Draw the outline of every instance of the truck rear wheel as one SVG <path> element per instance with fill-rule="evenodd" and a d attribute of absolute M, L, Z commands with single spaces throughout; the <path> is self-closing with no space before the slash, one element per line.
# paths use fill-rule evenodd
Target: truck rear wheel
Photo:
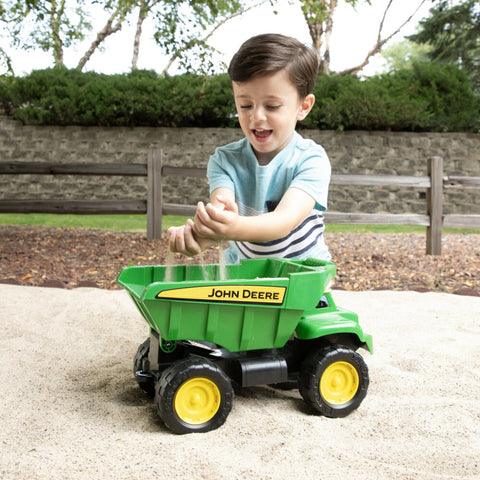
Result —
<path fill-rule="evenodd" d="M 306 403 L 325 416 L 333 418 L 344 417 L 359 407 L 366 395 L 369 383 L 368 368 L 361 355 L 351 349 L 341 346 L 327 346 L 307 357 L 302 366 L 299 384 L 300 392 Z"/>
<path fill-rule="evenodd" d="M 148 358 L 150 347 L 150 338 L 147 338 L 143 343 L 138 346 L 137 352 L 134 358 L 133 367 L 133 372 L 140 388 L 149 396 L 153 398 L 155 393 L 154 382 L 153 377 L 145 381 L 139 381 L 139 377 L 135 374 L 139 371 L 143 371 L 145 366 L 144 367 L 144 363 Z"/>
<path fill-rule="evenodd" d="M 155 404 L 159 415 L 169 429 L 178 434 L 197 432 L 205 432 L 213 430 L 223 425 L 231 409 L 234 395 L 230 380 L 226 374 L 212 362 L 202 358 L 196 357 L 178 361 L 164 371 L 157 384 L 155 394 Z"/>

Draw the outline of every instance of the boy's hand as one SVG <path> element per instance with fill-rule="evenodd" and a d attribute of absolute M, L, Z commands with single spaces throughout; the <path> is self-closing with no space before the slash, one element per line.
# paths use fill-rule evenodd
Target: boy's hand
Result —
<path fill-rule="evenodd" d="M 209 247 L 212 243 L 211 241 L 205 238 L 198 238 L 193 231 L 193 223 L 191 219 L 188 219 L 186 225 L 179 227 L 170 227 L 167 231 L 169 235 L 169 249 L 173 252 L 177 252 L 189 256 L 193 256 L 199 254 L 203 250 Z"/>
<path fill-rule="evenodd" d="M 239 219 L 238 211 L 238 207 L 234 200 L 228 198 L 218 194 L 216 198 L 217 202 L 217 206 L 209 203 L 205 206 L 201 201 L 197 206 L 193 228 L 194 232 L 197 237 L 203 237 L 215 240 L 226 240 L 234 238 Z"/>

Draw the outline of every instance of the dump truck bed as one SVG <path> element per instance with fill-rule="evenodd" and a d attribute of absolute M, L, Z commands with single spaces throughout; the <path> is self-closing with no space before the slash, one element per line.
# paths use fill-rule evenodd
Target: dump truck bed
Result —
<path fill-rule="evenodd" d="M 137 266 L 125 268 L 117 278 L 117 282 L 126 289 L 149 326 L 166 341 L 183 340 L 192 340 L 212 342 L 232 352 L 248 350 L 279 348 L 284 346 L 296 327 L 304 311 L 314 309 L 320 300 L 326 287 L 336 275 L 334 263 L 315 259 L 295 260 L 269 258 L 245 260 L 239 264 L 223 266 L 215 265 Z"/>

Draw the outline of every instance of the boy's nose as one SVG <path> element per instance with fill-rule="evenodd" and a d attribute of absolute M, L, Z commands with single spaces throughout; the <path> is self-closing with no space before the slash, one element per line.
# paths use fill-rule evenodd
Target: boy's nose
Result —
<path fill-rule="evenodd" d="M 253 118 L 255 122 L 257 122 L 262 121 L 266 119 L 265 110 L 263 107 L 258 107 L 253 110 Z"/>

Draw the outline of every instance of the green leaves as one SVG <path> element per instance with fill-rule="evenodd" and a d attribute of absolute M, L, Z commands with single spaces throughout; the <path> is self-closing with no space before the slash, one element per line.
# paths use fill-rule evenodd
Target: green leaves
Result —
<path fill-rule="evenodd" d="M 477 131 L 480 126 L 479 112 L 479 102 L 472 91 L 467 76 L 455 66 L 442 66 L 434 64 L 418 64 L 412 69 L 405 69 L 386 74 L 361 79 L 349 76 L 320 76 L 314 91 L 316 102 L 313 110 L 302 123 L 304 127 L 327 129 L 350 130 L 354 129 L 408 131 Z"/>
<path fill-rule="evenodd" d="M 24 49 L 38 48 L 44 51 L 53 53 L 54 62 L 56 66 L 63 66 L 63 53 L 64 49 L 85 38 L 85 34 L 91 29 L 85 7 L 85 0 L 68 1 L 64 0 L 10 0 L 5 3 L 5 11 L 1 18 L 9 24 L 9 31 L 11 35 L 10 41 L 12 45 Z"/>
<path fill-rule="evenodd" d="M 136 68 L 142 25 L 147 17 L 154 22 L 154 38 L 165 54 L 172 57 L 172 61 L 180 59 L 182 66 L 188 72 L 212 73 L 214 66 L 211 53 L 215 50 L 208 46 L 207 40 L 213 31 L 244 8 L 243 0 L 53 0 L 0 0 L 0 21 L 8 24 L 8 40 L 13 47 L 24 49 L 38 49 L 51 53 L 56 67 L 64 67 L 64 51 L 69 47 L 78 46 L 82 40 L 88 37 L 93 27 L 88 15 L 93 6 L 107 14 L 104 24 L 93 38 L 89 48 L 82 56 L 78 68 L 82 69 L 95 50 L 99 48 L 106 37 L 118 31 L 124 22 L 132 20 L 133 16 L 137 15 L 135 36 L 132 40 L 137 51 L 132 61 L 132 68 Z"/>
<path fill-rule="evenodd" d="M 129 74 L 121 75 L 107 75 L 90 72 L 82 73 L 76 70 L 60 69 L 49 69 L 33 72 L 28 76 L 10 81 L 7 88 L 0 90 L 0 99 L 15 118 L 27 124 L 65 125 L 140 126 L 162 126 L 166 127 L 185 126 L 231 126 L 235 125 L 234 106 L 228 75 L 221 75 L 210 78 L 188 74 L 175 77 L 160 77 L 155 72 L 137 70 Z"/>
<path fill-rule="evenodd" d="M 422 44 L 428 44 L 431 48 L 428 53 L 429 58 L 436 62 L 457 65 L 468 74 L 472 85 L 476 92 L 480 94 L 480 8 L 477 0 L 465 0 L 454 5 L 445 0 L 440 0 L 430 11 L 430 16 L 421 21 L 417 34 L 407 37 L 412 41 Z"/>
<path fill-rule="evenodd" d="M 205 74 L 212 74 L 216 66 L 212 60 L 215 49 L 208 45 L 208 39 L 215 28 L 227 21 L 229 17 L 243 9 L 243 2 L 236 0 L 222 0 L 218 1 L 210 0 L 165 0 L 152 6 L 151 11 L 152 15 L 155 20 L 155 28 L 154 39 L 166 54 L 171 57 L 172 62 L 175 60 L 179 61 L 181 68 L 187 72 Z"/>
<path fill-rule="evenodd" d="M 229 79 L 226 73 L 209 77 L 191 74 L 162 77 L 152 71 L 136 70 L 129 74 L 107 75 L 60 68 L 32 72 L 29 76 L 20 78 L 0 77 L 0 101 L 7 111 L 26 124 L 73 125 L 191 127 L 237 127 L 236 112 Z M 412 69 L 402 69 L 391 73 L 363 79 L 350 76 L 319 76 L 314 92 L 317 101 L 312 111 L 299 127 L 340 130 L 447 131 L 478 131 L 480 125 L 478 100 L 472 92 L 466 74 L 456 67 L 419 63 Z"/>

